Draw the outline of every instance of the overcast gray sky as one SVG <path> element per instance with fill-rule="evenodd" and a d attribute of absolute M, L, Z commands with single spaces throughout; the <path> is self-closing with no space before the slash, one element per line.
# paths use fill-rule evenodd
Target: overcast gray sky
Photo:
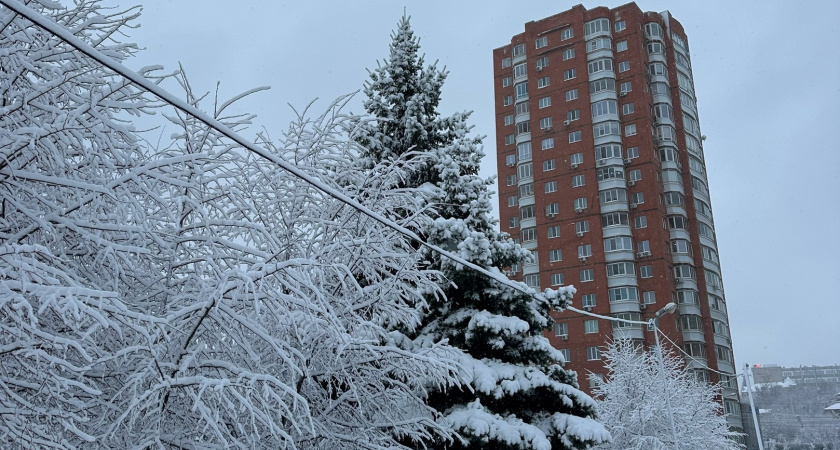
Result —
<path fill-rule="evenodd" d="M 840 25 L 840 1 L 828 0 L 801 2 L 733 1 L 637 1 L 643 11 L 668 11 L 684 25 L 689 38 L 702 131 L 706 135 L 705 152 L 736 362 L 793 365 L 840 364 L 840 235 L 840 153 L 835 136 L 840 130 Z M 366 69 L 387 56 L 390 33 L 406 8 L 428 61 L 438 60 L 450 70 L 441 111 L 446 114 L 460 110 L 472 110 L 476 134 L 494 136 L 492 49 L 509 43 L 510 37 L 524 30 L 524 23 L 564 11 L 578 2 L 556 1 L 397 1 L 375 0 L 318 2 L 255 0 L 148 0 L 133 39 L 146 49 L 127 66 L 136 69 L 152 63 L 174 68 L 182 62 L 196 90 L 211 90 L 219 80 L 223 98 L 257 86 L 272 86 L 241 104 L 242 109 L 259 115 L 254 123 L 277 136 L 294 116 L 287 103 L 300 108 L 319 97 L 314 111 L 321 111 L 337 96 L 358 90 L 367 77 Z M 494 143 L 491 137 L 485 143 L 484 175 L 495 174 Z M 584 2 L 587 8 L 622 5 L 624 1 Z M 350 109 L 361 113 L 361 93 Z M 108 1 L 125 6 L 132 0 Z"/>

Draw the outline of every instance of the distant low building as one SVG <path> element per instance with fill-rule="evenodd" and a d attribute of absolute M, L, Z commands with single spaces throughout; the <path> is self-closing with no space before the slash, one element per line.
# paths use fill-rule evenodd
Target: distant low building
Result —
<path fill-rule="evenodd" d="M 764 365 L 758 364 L 752 367 L 753 379 L 754 384 L 779 383 L 783 383 L 788 379 L 797 385 L 813 383 L 840 383 L 840 365 L 826 366 L 811 366 L 789 367 L 782 367 L 778 365 Z"/>

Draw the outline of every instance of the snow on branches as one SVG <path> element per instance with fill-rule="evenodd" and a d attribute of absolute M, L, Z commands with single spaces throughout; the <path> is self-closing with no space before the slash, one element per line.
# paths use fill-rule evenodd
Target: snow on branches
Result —
<path fill-rule="evenodd" d="M 399 443 L 450 435 L 421 397 L 425 388 L 458 386 L 462 370 L 459 351 L 436 343 L 419 346 L 403 335 L 420 325 L 417 309 L 440 293 L 433 270 L 419 267 L 423 255 L 405 238 L 251 154 L 193 118 L 171 111 L 165 115 L 178 130 L 167 147 L 149 147 L 125 120 L 161 107 L 119 76 L 102 68 L 19 16 L 0 7 L 0 178 L 0 327 L 0 436 L 20 448 L 110 447 L 233 448 L 399 448 Z M 263 137 L 259 144 L 377 213 L 399 220 L 402 226 L 417 230 L 430 192 L 404 188 L 401 182 L 423 162 L 409 157 L 360 169 L 358 156 L 367 151 L 352 139 L 363 120 L 341 113 L 340 102 L 318 117 L 302 114 L 278 142 Z M 43 1 L 30 4 L 112 58 L 127 59 L 136 47 L 115 40 L 137 15 L 135 10 L 119 13 L 103 10 L 96 2 L 81 1 L 66 9 Z M 228 112 L 232 103 L 218 101 L 214 116 L 231 128 L 243 129 L 253 116 Z M 200 107 L 204 95 L 195 95 L 182 71 L 155 81 L 177 82 L 190 104 Z"/>
<path fill-rule="evenodd" d="M 657 354 L 637 348 L 630 340 L 619 340 L 610 344 L 604 353 L 608 375 L 606 381 L 595 389 L 599 416 L 613 437 L 613 442 L 596 448 L 621 450 L 670 449 L 674 447 L 666 396 L 670 396 L 670 403 L 680 448 L 707 450 L 719 449 L 730 450 L 741 448 L 733 438 L 735 433 L 729 431 L 721 406 L 715 399 L 718 393 L 716 387 L 696 379 L 693 373 L 686 369 L 678 356 L 666 351 L 663 355 L 664 368 L 659 362 Z"/>

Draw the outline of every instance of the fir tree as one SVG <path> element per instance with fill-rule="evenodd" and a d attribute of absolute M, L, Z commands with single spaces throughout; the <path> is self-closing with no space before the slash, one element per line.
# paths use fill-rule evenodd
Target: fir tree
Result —
<path fill-rule="evenodd" d="M 429 387 L 425 401 L 442 415 L 440 420 L 460 435 L 454 439 L 412 443 L 418 447 L 457 449 L 555 449 L 584 448 L 610 439 L 608 433 L 594 418 L 594 401 L 579 390 L 575 374 L 559 366 L 562 356 L 541 333 L 553 324 L 549 309 L 565 307 L 574 291 L 571 287 L 546 295 L 520 293 L 430 252 L 426 255 L 431 267 L 442 272 L 441 286 L 444 296 L 431 298 L 422 324 L 413 333 L 418 346 L 445 340 L 465 353 L 460 363 L 465 367 L 467 384 L 458 388 Z M 494 180 L 477 176 L 483 152 L 480 138 L 470 137 L 469 112 L 442 118 L 437 111 L 446 74 L 433 64 L 426 67 L 408 17 L 403 17 L 392 37 L 389 59 L 372 72 L 364 90 L 368 98 L 364 108 L 378 120 L 369 123 L 360 141 L 369 149 L 366 157 L 373 161 L 401 158 L 409 152 L 422 152 L 427 166 L 406 182 L 417 187 L 425 183 L 434 193 L 434 202 L 429 206 L 424 238 L 492 271 L 528 259 L 529 253 L 497 230 L 491 214 L 490 187 Z"/>

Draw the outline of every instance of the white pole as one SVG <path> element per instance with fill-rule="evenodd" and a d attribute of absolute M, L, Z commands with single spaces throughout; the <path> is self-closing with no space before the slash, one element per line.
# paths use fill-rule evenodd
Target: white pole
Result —
<path fill-rule="evenodd" d="M 662 381 L 664 386 L 669 416 L 671 431 L 675 450 L 679 450 L 678 442 L 673 413 L 668 387 L 668 383 L 665 372 L 665 367 L 663 357 L 663 351 L 658 336 L 658 317 L 650 320 L 654 332 L 656 344 L 658 350 L 657 354 L 659 362 Z"/>
<path fill-rule="evenodd" d="M 752 385 L 752 373 L 749 364 L 745 364 L 746 370 L 744 375 L 747 387 L 751 410 L 759 448 L 759 450 L 764 450 L 762 437 L 758 420 L 755 406 L 752 393 L 753 388 Z"/>

